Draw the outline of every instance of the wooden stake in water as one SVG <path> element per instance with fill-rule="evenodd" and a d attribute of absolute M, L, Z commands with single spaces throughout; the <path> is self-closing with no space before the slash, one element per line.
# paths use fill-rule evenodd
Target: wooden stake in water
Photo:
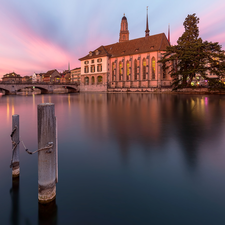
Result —
<path fill-rule="evenodd" d="M 19 156 L 19 141 L 20 143 L 19 136 L 19 115 L 13 115 L 12 118 L 12 131 L 11 135 L 12 145 L 12 158 L 11 162 L 12 174 L 13 177 L 18 177 L 20 173 Z"/>
<path fill-rule="evenodd" d="M 58 172 L 57 151 L 56 128 L 55 107 L 53 103 L 44 103 L 38 105 L 38 149 L 43 149 L 47 146 L 52 145 L 51 149 L 38 151 L 38 199 L 40 203 L 46 203 L 50 202 L 55 199 L 56 195 L 57 172 Z"/>

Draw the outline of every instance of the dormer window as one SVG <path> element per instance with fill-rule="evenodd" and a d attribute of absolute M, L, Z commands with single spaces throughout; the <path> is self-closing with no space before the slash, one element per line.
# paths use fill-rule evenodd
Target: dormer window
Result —
<path fill-rule="evenodd" d="M 99 53 L 99 50 L 96 50 L 95 53 L 97 55 L 99 55 L 100 51 Z"/>
<path fill-rule="evenodd" d="M 94 55 L 93 54 L 90 50 L 89 55 L 90 56 Z"/>
<path fill-rule="evenodd" d="M 154 46 L 151 46 L 150 49 L 154 49 Z"/>
<path fill-rule="evenodd" d="M 138 52 L 139 50 L 140 49 L 135 49 L 135 52 Z"/>

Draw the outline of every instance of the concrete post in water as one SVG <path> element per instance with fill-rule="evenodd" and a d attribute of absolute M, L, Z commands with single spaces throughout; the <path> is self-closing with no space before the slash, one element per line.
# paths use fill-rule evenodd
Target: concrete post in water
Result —
<path fill-rule="evenodd" d="M 38 199 L 40 203 L 46 203 L 50 202 L 55 199 L 56 195 L 57 172 L 58 172 L 57 152 L 56 129 L 56 125 L 55 108 L 53 103 L 44 103 L 38 105 L 38 149 L 44 149 L 48 146 L 52 145 L 53 146 L 49 149 L 38 151 Z"/>
<path fill-rule="evenodd" d="M 12 168 L 12 176 L 14 177 L 18 177 L 20 173 L 19 158 L 19 141 L 20 143 L 19 136 L 19 115 L 13 115 L 12 118 L 12 131 L 11 135 L 12 145 L 12 158 L 10 167 Z"/>

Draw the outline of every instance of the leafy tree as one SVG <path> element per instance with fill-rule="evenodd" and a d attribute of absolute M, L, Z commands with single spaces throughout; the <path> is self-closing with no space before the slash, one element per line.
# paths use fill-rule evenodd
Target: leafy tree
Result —
<path fill-rule="evenodd" d="M 159 62 L 163 62 L 163 68 L 164 72 L 168 69 L 170 74 L 173 79 L 173 90 L 177 90 L 179 88 L 190 87 L 193 79 L 197 74 L 210 81 L 208 83 L 210 88 L 214 88 L 223 87 L 222 83 L 218 86 L 220 79 L 225 76 L 225 55 L 218 43 L 206 42 L 208 41 L 203 42 L 199 35 L 199 27 L 198 29 L 199 18 L 197 18 L 196 14 L 192 14 L 187 16 L 183 24 L 186 31 L 182 35 L 178 40 L 176 45 L 167 47 L 166 52 L 163 57 Z M 211 80 L 207 75 L 209 74 L 214 74 L 218 76 L 218 79 Z"/>

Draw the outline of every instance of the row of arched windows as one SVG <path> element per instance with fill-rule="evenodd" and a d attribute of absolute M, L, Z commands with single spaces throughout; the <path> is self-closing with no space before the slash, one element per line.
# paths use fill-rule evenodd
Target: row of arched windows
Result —
<path fill-rule="evenodd" d="M 97 84 L 102 84 L 103 83 L 103 79 L 102 76 L 98 76 L 97 79 Z M 86 84 L 84 85 L 89 85 L 89 77 L 85 77 L 84 83 Z M 95 78 L 93 75 L 91 78 L 91 85 L 94 85 L 95 83 Z"/>
<path fill-rule="evenodd" d="M 149 69 L 147 70 L 148 65 L 147 65 L 145 57 L 142 62 L 142 78 L 144 81 L 147 77 L 147 71 L 149 71 Z M 137 80 L 138 78 L 139 73 L 140 69 L 139 62 L 136 58 L 134 61 L 134 80 Z M 126 62 L 126 79 L 127 81 L 130 80 L 131 71 L 131 67 L 130 62 L 128 59 Z M 155 57 L 152 57 L 151 62 L 151 70 L 152 78 L 154 81 L 155 77 L 155 73 L 156 67 Z M 120 60 L 119 65 L 119 81 L 122 81 L 123 79 L 123 64 Z M 115 81 L 116 71 L 116 67 L 114 61 L 112 64 L 112 81 Z"/>

